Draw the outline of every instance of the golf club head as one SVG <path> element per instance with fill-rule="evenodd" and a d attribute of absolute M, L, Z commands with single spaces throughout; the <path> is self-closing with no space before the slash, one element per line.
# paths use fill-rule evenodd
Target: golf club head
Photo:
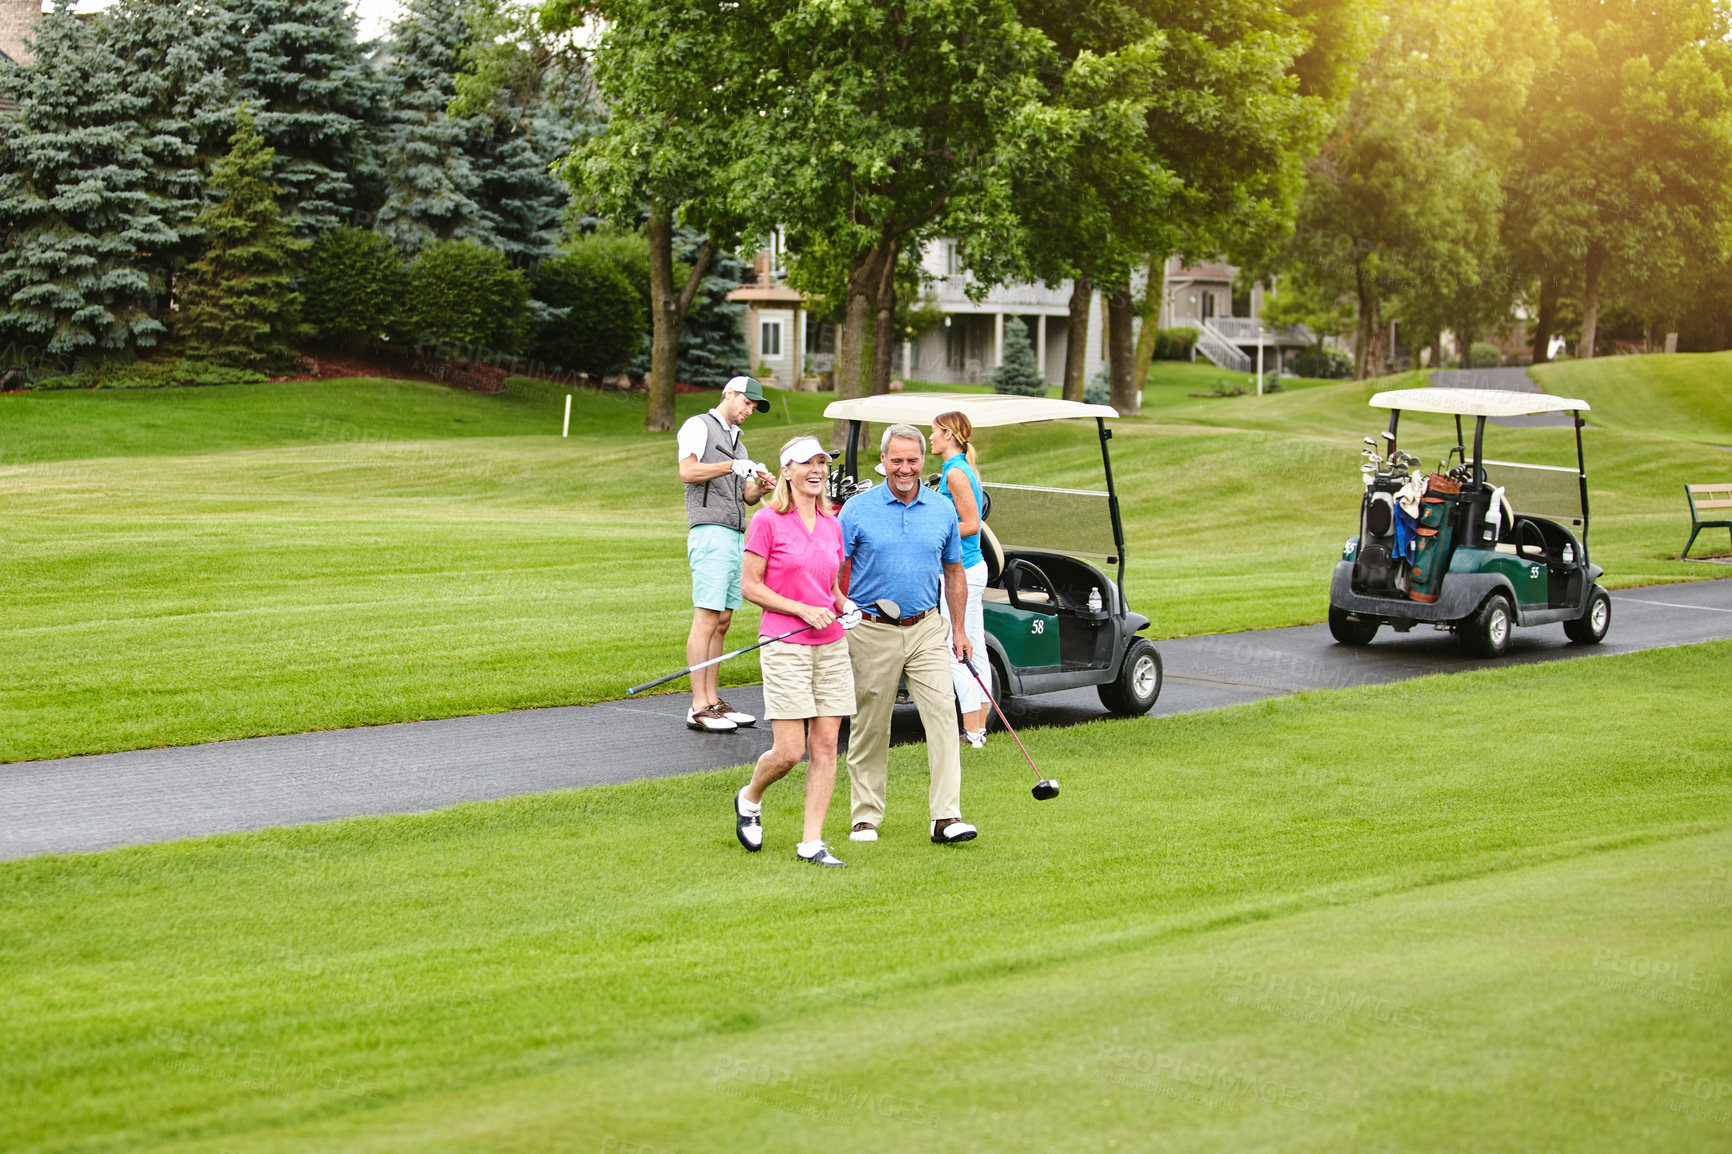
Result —
<path fill-rule="evenodd" d="M 1396 434 L 1387 430 L 1383 430 L 1379 435 L 1392 443 L 1396 438 Z"/>
<path fill-rule="evenodd" d="M 1031 789 L 1032 796 L 1039 801 L 1049 800 L 1059 795 L 1059 783 L 1053 779 L 1041 779 Z"/>
<path fill-rule="evenodd" d="M 1376 448 L 1376 442 L 1374 438 L 1368 436 L 1364 438 L 1364 443 L 1369 446 Z"/>
<path fill-rule="evenodd" d="M 899 605 L 889 598 L 881 598 L 873 603 L 875 609 L 880 615 L 893 620 L 900 620 L 902 615 Z"/>

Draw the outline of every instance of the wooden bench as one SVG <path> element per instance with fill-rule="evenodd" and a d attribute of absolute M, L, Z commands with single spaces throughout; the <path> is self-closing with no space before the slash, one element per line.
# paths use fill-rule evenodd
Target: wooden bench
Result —
<path fill-rule="evenodd" d="M 1732 537 L 1732 484 L 1685 485 L 1691 513 L 1692 532 L 1680 559 L 1688 559 L 1688 552 L 1702 528 L 1726 528 Z M 1706 519 L 1703 512 L 1708 510 L 1724 510 L 1716 520 L 1711 512 Z"/>

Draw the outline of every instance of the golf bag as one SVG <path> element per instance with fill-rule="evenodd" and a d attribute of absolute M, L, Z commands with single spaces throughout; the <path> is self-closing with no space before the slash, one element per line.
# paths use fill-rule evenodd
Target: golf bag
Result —
<path fill-rule="evenodd" d="M 1400 567 L 1405 563 L 1395 556 L 1395 529 L 1394 496 L 1385 483 L 1379 482 L 1366 491 L 1363 503 L 1359 551 L 1353 574 L 1353 585 L 1365 591 L 1386 595 L 1397 588 Z"/>

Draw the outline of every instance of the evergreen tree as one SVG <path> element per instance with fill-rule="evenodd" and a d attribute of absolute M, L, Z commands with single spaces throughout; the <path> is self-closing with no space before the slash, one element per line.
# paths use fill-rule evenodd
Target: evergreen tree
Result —
<path fill-rule="evenodd" d="M 297 316 L 300 300 L 291 283 L 297 255 L 309 245 L 294 238 L 277 202 L 278 187 L 270 181 L 275 156 L 258 131 L 250 110 L 241 108 L 229 154 L 215 165 L 210 182 L 212 192 L 222 197 L 203 211 L 197 222 L 206 237 L 207 249 L 192 269 L 192 280 L 186 293 L 183 322 L 189 355 L 241 368 L 265 370 L 285 365 L 294 355 L 290 343 L 298 334 Z"/>
<path fill-rule="evenodd" d="M 197 256 L 200 242 L 195 220 L 205 205 L 207 171 L 226 150 L 225 139 L 235 118 L 232 86 L 225 73 L 220 28 L 226 15 L 221 9 L 151 0 L 121 0 L 106 10 L 95 29 L 122 62 L 128 83 L 142 104 L 137 119 L 144 131 L 144 148 L 149 161 L 148 188 L 162 198 L 164 217 L 179 239 L 157 253 L 171 277 Z"/>
<path fill-rule="evenodd" d="M 278 158 L 274 178 L 283 189 L 283 206 L 299 236 L 308 238 L 348 222 L 355 211 L 376 207 L 371 195 L 379 179 L 371 134 L 384 123 L 385 107 L 381 88 L 356 36 L 355 18 L 343 0 L 223 0 L 230 17 L 224 23 L 223 36 L 238 96 L 256 111 L 257 128 Z"/>
<path fill-rule="evenodd" d="M 0 262 L 0 327 L 30 342 L 41 341 L 42 353 L 63 358 L 124 355 L 155 344 L 164 329 L 151 310 L 162 285 L 151 254 L 177 242 L 176 233 L 165 220 L 160 198 L 151 191 L 152 164 L 139 118 L 145 107 L 109 45 L 75 17 L 68 0 L 62 0 L 37 26 L 32 63 L 26 67 L 0 66 L 0 93 L 19 107 L 0 133 L 0 225 L 9 235 Z"/>
<path fill-rule="evenodd" d="M 678 344 L 678 379 L 694 385 L 720 388 L 733 376 L 750 372 L 749 351 L 743 329 L 744 305 L 728 301 L 727 294 L 741 286 L 746 265 L 729 253 L 718 250 L 701 281 L 683 325 Z M 675 256 L 687 269 L 696 259 L 707 237 L 688 230 L 678 230 L 674 238 Z"/>
<path fill-rule="evenodd" d="M 572 135 L 552 116 L 538 114 L 518 127 L 502 119 L 483 118 L 470 123 L 469 147 L 481 176 L 475 198 L 498 246 L 516 267 L 530 267 L 555 252 L 564 231 L 564 213 L 570 194 L 562 181 L 552 173 L 552 166 L 569 154 Z"/>
<path fill-rule="evenodd" d="M 1004 359 L 991 375 L 990 382 L 995 393 L 1031 396 L 1046 396 L 1048 388 L 1039 371 L 1025 325 L 1020 319 L 1007 317 L 1004 324 Z"/>
<path fill-rule="evenodd" d="M 415 254 L 436 240 L 471 239 L 492 247 L 496 242 L 475 196 L 482 184 L 465 150 L 472 134 L 470 126 L 451 119 L 445 111 L 454 94 L 459 51 L 467 39 L 467 27 L 457 0 L 410 0 L 401 19 L 393 25 L 391 51 L 385 77 L 395 109 L 385 164 L 386 197 L 376 226 L 406 253 Z"/>

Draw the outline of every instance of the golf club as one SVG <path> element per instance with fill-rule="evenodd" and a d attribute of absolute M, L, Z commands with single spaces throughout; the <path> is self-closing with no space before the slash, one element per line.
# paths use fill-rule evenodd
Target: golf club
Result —
<path fill-rule="evenodd" d="M 753 644 L 688 667 L 654 680 L 629 688 L 627 692 L 629 696 L 690 674 L 696 671 L 757 649 L 774 641 L 778 641 L 813 628 L 811 625 L 805 625 L 774 637 L 764 638 Z"/>
<path fill-rule="evenodd" d="M 1029 765 L 1039 779 L 1031 792 L 1035 800 L 1048 800 L 1058 795 L 1060 785 L 1057 781 L 1042 777 L 1038 769 L 988 688 L 973 667 L 972 659 L 965 664 L 988 700 L 992 704 L 1007 732 L 1011 734 Z M 900 620 L 901 614 L 899 604 L 885 597 L 874 602 L 874 607 L 879 614 L 892 620 Z"/>
<path fill-rule="evenodd" d="M 993 706 L 1006 730 L 1012 736 L 1038 780 L 1031 790 L 1032 796 L 1039 801 L 1048 800 L 1057 796 L 1059 792 L 1059 784 L 1056 780 L 1043 778 L 1019 737 L 1011 726 L 1003 711 L 970 661 L 965 664 L 988 700 Z"/>
<path fill-rule="evenodd" d="M 696 671 L 757 649 L 774 641 L 778 641 L 813 628 L 811 625 L 805 625 L 774 637 L 763 638 L 753 644 L 721 655 L 649 682 L 628 689 L 628 697 L 641 691 L 652 688 Z M 848 614 L 838 615 L 837 620 L 842 621 L 844 630 L 850 629 L 858 617 L 848 620 Z"/>

